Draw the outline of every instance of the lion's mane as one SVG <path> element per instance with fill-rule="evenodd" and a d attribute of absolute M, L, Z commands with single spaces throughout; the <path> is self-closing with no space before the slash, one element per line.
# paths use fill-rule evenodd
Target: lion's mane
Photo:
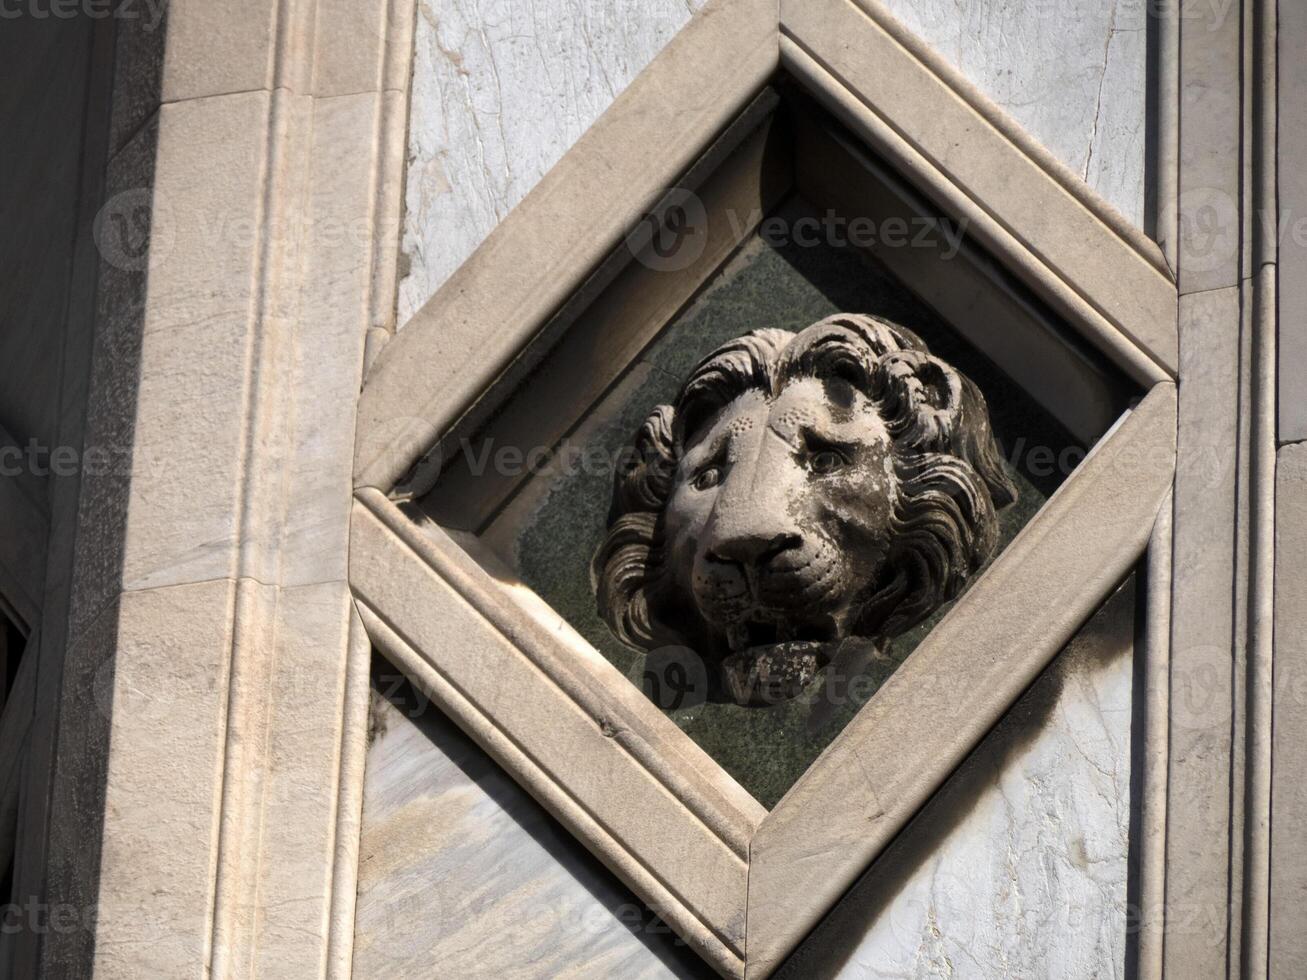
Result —
<path fill-rule="evenodd" d="M 904 632 L 958 594 L 971 575 L 992 555 L 998 540 L 997 511 L 1016 499 L 1016 490 L 1003 470 L 983 396 L 970 379 L 932 354 L 916 335 L 895 323 L 870 315 L 841 314 L 826 318 L 799 334 L 777 329 L 757 330 L 719 347 L 696 366 L 671 405 L 658 405 L 643 423 L 616 474 L 608 532 L 591 563 L 599 612 L 617 637 L 630 646 L 648 649 L 685 640 L 683 630 L 659 617 L 670 582 L 663 561 L 661 520 L 684 448 L 707 422 L 739 395 L 756 387 L 774 397 L 796 377 L 843 378 L 875 403 L 891 436 L 898 491 L 893 510 L 892 544 L 882 574 L 860 601 L 854 634 L 883 638 Z"/>

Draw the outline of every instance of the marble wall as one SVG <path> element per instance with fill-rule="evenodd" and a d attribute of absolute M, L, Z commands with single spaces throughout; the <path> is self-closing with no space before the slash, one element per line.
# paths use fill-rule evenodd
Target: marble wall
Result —
<path fill-rule="evenodd" d="M 389 666 L 379 661 L 374 673 L 353 972 L 357 980 L 434 976 L 506 980 L 578 977 L 646 978 L 716 976 L 703 962 L 483 752 Z"/>
<path fill-rule="evenodd" d="M 1122 975 L 1125 961 L 1130 776 L 1132 595 L 1119 596 L 905 835 L 891 858 L 856 890 L 794 960 L 794 976 L 899 977 L 1097 977 Z M 689 976 L 707 971 L 658 929 L 634 899 L 437 712 L 412 710 L 388 681 L 374 692 L 376 735 L 369 750 L 356 962 L 359 977 L 440 975 L 533 977 L 562 975 Z M 701 4 L 701 0 L 534 0 L 421 0 L 417 28 L 398 320 L 405 322 Z M 1145 66 L 1144 3 L 1123 0 L 1071 7 L 1042 0 L 888 0 L 891 7 L 1131 220 L 1143 221 Z"/>
<path fill-rule="evenodd" d="M 1130 896 L 1128 882 L 1131 782 L 1132 655 L 1136 589 L 1132 579 L 1111 599 L 980 746 L 866 876 L 788 962 L 779 978 L 974 978 L 1019 977 L 1028 980 L 1108 979 L 1126 975 Z"/>
<path fill-rule="evenodd" d="M 419 0 L 412 93 L 408 167 L 397 322 L 403 325 L 533 186 L 701 5 L 701 0 L 477 0 Z M 1045 0 L 887 0 L 888 7 L 905 23 L 928 40 L 1077 174 L 1134 222 L 1142 224 L 1144 208 L 1146 3 L 1142 0 L 1113 0 L 1091 4 L 1068 4 Z"/>
<path fill-rule="evenodd" d="M 402 249 L 408 269 L 399 286 L 397 323 L 404 324 L 608 106 L 705 0 L 474 0 L 419 0 L 412 88 L 406 204 Z"/>
<path fill-rule="evenodd" d="M 1132 579 L 1111 599 L 780 972 L 782 980 L 904 978 L 1095 980 L 1124 977 L 1127 963 L 1133 649 L 1135 590 Z M 360 872 L 354 969 L 359 980 L 437 975 L 468 977 L 709 977 L 713 973 L 481 751 L 388 666 L 379 662 L 374 679 Z"/>
<path fill-rule="evenodd" d="M 1104 0 L 1094 3 L 1070 3 L 1048 0 L 882 0 L 902 22 L 932 44 L 988 96 L 1042 142 L 1061 161 L 1136 225 L 1144 222 L 1146 39 L 1147 0 Z"/>

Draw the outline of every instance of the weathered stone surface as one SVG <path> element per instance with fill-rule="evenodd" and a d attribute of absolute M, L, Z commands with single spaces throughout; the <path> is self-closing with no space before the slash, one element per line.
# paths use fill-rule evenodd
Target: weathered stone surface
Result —
<path fill-rule="evenodd" d="M 1227 912 L 1228 825 L 1231 818 L 1230 781 L 1238 779 L 1230 747 L 1234 704 L 1242 693 L 1234 658 L 1239 633 L 1233 596 L 1240 571 L 1234 544 L 1238 528 L 1239 446 L 1240 297 L 1237 286 L 1182 296 L 1180 309 L 1181 369 L 1175 487 L 1174 576 L 1170 662 L 1170 704 L 1166 902 L 1168 909 L 1185 909 L 1185 914 L 1167 916 L 1165 949 L 1167 975 L 1214 978 L 1224 970 L 1220 965 Z"/>
<path fill-rule="evenodd" d="M 1282 382 L 1279 386 L 1279 441 L 1290 442 L 1307 439 L 1307 389 L 1300 380 L 1307 376 L 1307 169 L 1301 162 L 1307 159 L 1307 60 L 1300 55 L 1307 42 L 1307 5 L 1282 4 L 1278 12 L 1278 148 L 1277 180 L 1281 221 L 1278 256 L 1279 280 L 1278 352 Z"/>
<path fill-rule="evenodd" d="M 1307 576 L 1303 576 L 1303 561 L 1307 551 L 1307 443 L 1283 447 L 1279 454 L 1277 474 L 1275 624 L 1276 631 L 1273 766 L 1275 778 L 1271 819 L 1271 887 L 1270 966 L 1273 978 L 1307 974 L 1307 935 L 1301 927 L 1301 896 L 1307 892 L 1307 848 L 1300 833 L 1302 814 L 1307 811 Z"/>
<path fill-rule="evenodd" d="M 1129 826 L 1134 600 L 1133 578 L 1113 597 L 966 762 L 932 802 L 777 975 L 782 978 L 890 976 L 915 979 L 936 977 L 1117 978 L 1124 976 L 1127 938 L 1127 854 Z"/>
<path fill-rule="evenodd" d="M 1017 490 L 1004 471 L 984 397 L 970 378 L 937 356 L 910 330 L 885 318 L 839 312 L 797 331 L 754 330 L 715 349 L 685 379 L 673 402 L 654 406 L 618 463 L 607 533 L 593 564 L 600 613 L 618 638 L 638 650 L 687 645 L 708 663 L 706 697 L 763 707 L 796 697 L 852 638 L 880 643 L 910 630 L 958 594 L 993 554 L 999 539 L 998 510 L 1016 501 Z"/>
<path fill-rule="evenodd" d="M 1126 2 L 1070 5 L 1028 0 L 882 0 L 904 24 L 928 42 L 1102 196 L 1136 224 L 1143 223 L 1147 3 Z"/>
<path fill-rule="evenodd" d="M 750 327 L 798 329 L 843 307 L 869 310 L 908 326 L 949 362 L 962 367 L 984 392 L 1011 476 L 1019 486 L 1019 501 L 1000 512 L 1000 551 L 1021 530 L 1084 453 L 1029 398 L 910 295 L 847 249 L 772 247 L 757 238 L 735 257 L 712 288 L 658 337 L 626 379 L 593 412 L 560 453 L 558 465 L 527 485 L 488 533 L 489 541 L 530 586 L 607 658 L 651 693 L 655 684 L 674 695 L 655 699 L 685 731 L 764 804 L 771 807 L 926 634 L 938 616 L 896 639 L 858 684 L 847 684 L 838 710 L 810 712 L 805 700 L 786 702 L 761 710 L 676 694 L 669 671 L 694 667 L 695 663 L 649 662 L 618 641 L 597 614 L 587 563 L 602 539 L 612 486 L 611 461 L 617 459 L 653 404 L 674 398 L 681 379 L 713 348 Z M 782 214 L 794 222 L 807 212 L 786 210 Z"/>
<path fill-rule="evenodd" d="M 503 0 L 481 5 L 458 1 L 446 4 L 421 3 L 417 22 L 403 250 L 409 269 L 400 286 L 397 323 L 404 324 L 684 23 L 703 0 L 587 3 L 580 0 L 550 0 L 525 7 Z M 1070 7 L 1033 0 L 970 1 L 961 8 L 951 0 L 891 0 L 889 9 L 957 65 L 971 80 L 1132 221 L 1143 222 L 1145 42 L 1145 4 L 1124 3 Z"/>
<path fill-rule="evenodd" d="M 386 664 L 379 660 L 374 685 L 364 809 L 354 974 L 360 980 L 433 975 L 520 978 L 613 976 L 643 978 L 714 976 L 708 968 L 472 742 Z"/>
<path fill-rule="evenodd" d="M 462 0 L 438 4 L 425 0 L 419 4 L 411 101 L 408 181 L 403 249 L 410 271 L 400 282 L 398 324 L 404 324 L 579 137 L 704 2 L 700 0 L 618 0 L 600 4 L 571 0 L 524 5 L 507 0 L 479 3 Z"/>

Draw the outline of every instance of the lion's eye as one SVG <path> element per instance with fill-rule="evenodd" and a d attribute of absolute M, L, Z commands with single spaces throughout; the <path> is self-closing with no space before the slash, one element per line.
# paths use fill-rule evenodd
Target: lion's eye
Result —
<path fill-rule="evenodd" d="M 827 474 L 839 469 L 844 466 L 846 461 L 841 454 L 833 450 L 821 450 L 811 455 L 808 464 L 810 469 L 817 474 Z"/>
<path fill-rule="evenodd" d="M 703 491 L 716 487 L 720 483 L 721 473 L 719 467 L 710 467 L 697 474 L 693 479 L 692 484 L 696 490 Z"/>

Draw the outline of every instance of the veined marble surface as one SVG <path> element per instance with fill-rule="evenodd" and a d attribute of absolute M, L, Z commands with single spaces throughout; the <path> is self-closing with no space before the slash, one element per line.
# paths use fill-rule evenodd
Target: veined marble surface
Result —
<path fill-rule="evenodd" d="M 921 36 L 1097 192 L 1136 225 L 1143 224 L 1145 160 L 1146 66 L 1146 23 L 1149 0 L 1101 0 L 1089 3 L 1069 3 L 1064 0 L 882 0 L 901 22 Z"/>
<path fill-rule="evenodd" d="M 1094 618 L 781 971 L 782 980 L 829 978 L 1100 980 L 1124 976 L 1127 948 L 1134 594 L 1132 579 Z M 359 979 L 441 976 L 515 978 L 619 976 L 635 978 L 713 976 L 705 966 L 471 742 L 379 660 L 367 770 L 354 967 Z"/>
<path fill-rule="evenodd" d="M 1132 578 L 1099 612 L 851 892 L 778 974 L 778 980 L 818 977 L 983 980 L 1010 976 L 1030 980 L 1101 980 L 1124 977 L 1127 954 L 1133 644 L 1136 584 Z"/>
<path fill-rule="evenodd" d="M 447 0 L 418 0 L 401 268 L 397 321 L 402 326 L 572 145 L 701 6 L 705 0 Z"/>
<path fill-rule="evenodd" d="M 1127 953 L 1134 591 L 1132 579 L 1090 622 L 877 863 L 784 967 L 777 980 L 956 977 L 960 979 L 1099 980 L 1124 976 Z M 712 972 L 460 731 L 380 660 L 374 685 L 359 878 L 354 972 L 361 980 L 397 976 L 518 977 L 709 977 Z"/>
<path fill-rule="evenodd" d="M 705 1 L 700 0 L 419 0 L 410 116 L 409 153 L 397 322 L 404 325 Z M 885 0 L 893 13 L 956 64 L 971 80 L 1132 221 L 1142 223 L 1145 146 L 1146 0 L 1104 0 L 1100 3 L 1075 4 L 1049 0 Z"/>
<path fill-rule="evenodd" d="M 802 977 L 1116 977 L 1124 972 L 1130 770 L 1132 593 L 1117 598 L 902 837 L 893 851 L 805 945 L 786 969 Z M 648 913 L 482 753 L 436 712 L 415 713 L 381 698 L 376 711 L 377 737 L 369 748 L 355 966 L 359 977 L 707 976 L 709 971 L 649 922 Z M 412 316 L 699 6 L 696 0 L 421 0 L 416 35 L 399 324 Z M 1044 0 L 885 0 L 891 8 L 1132 221 L 1142 222 L 1144 164 L 1145 4 L 1139 0 L 1074 5 Z"/>
<path fill-rule="evenodd" d="M 493 761 L 379 658 L 374 676 L 360 861 L 353 976 L 361 980 L 394 980 L 435 977 L 506 980 L 613 977 L 637 979 L 715 977 L 715 973 L 520 788 Z"/>

